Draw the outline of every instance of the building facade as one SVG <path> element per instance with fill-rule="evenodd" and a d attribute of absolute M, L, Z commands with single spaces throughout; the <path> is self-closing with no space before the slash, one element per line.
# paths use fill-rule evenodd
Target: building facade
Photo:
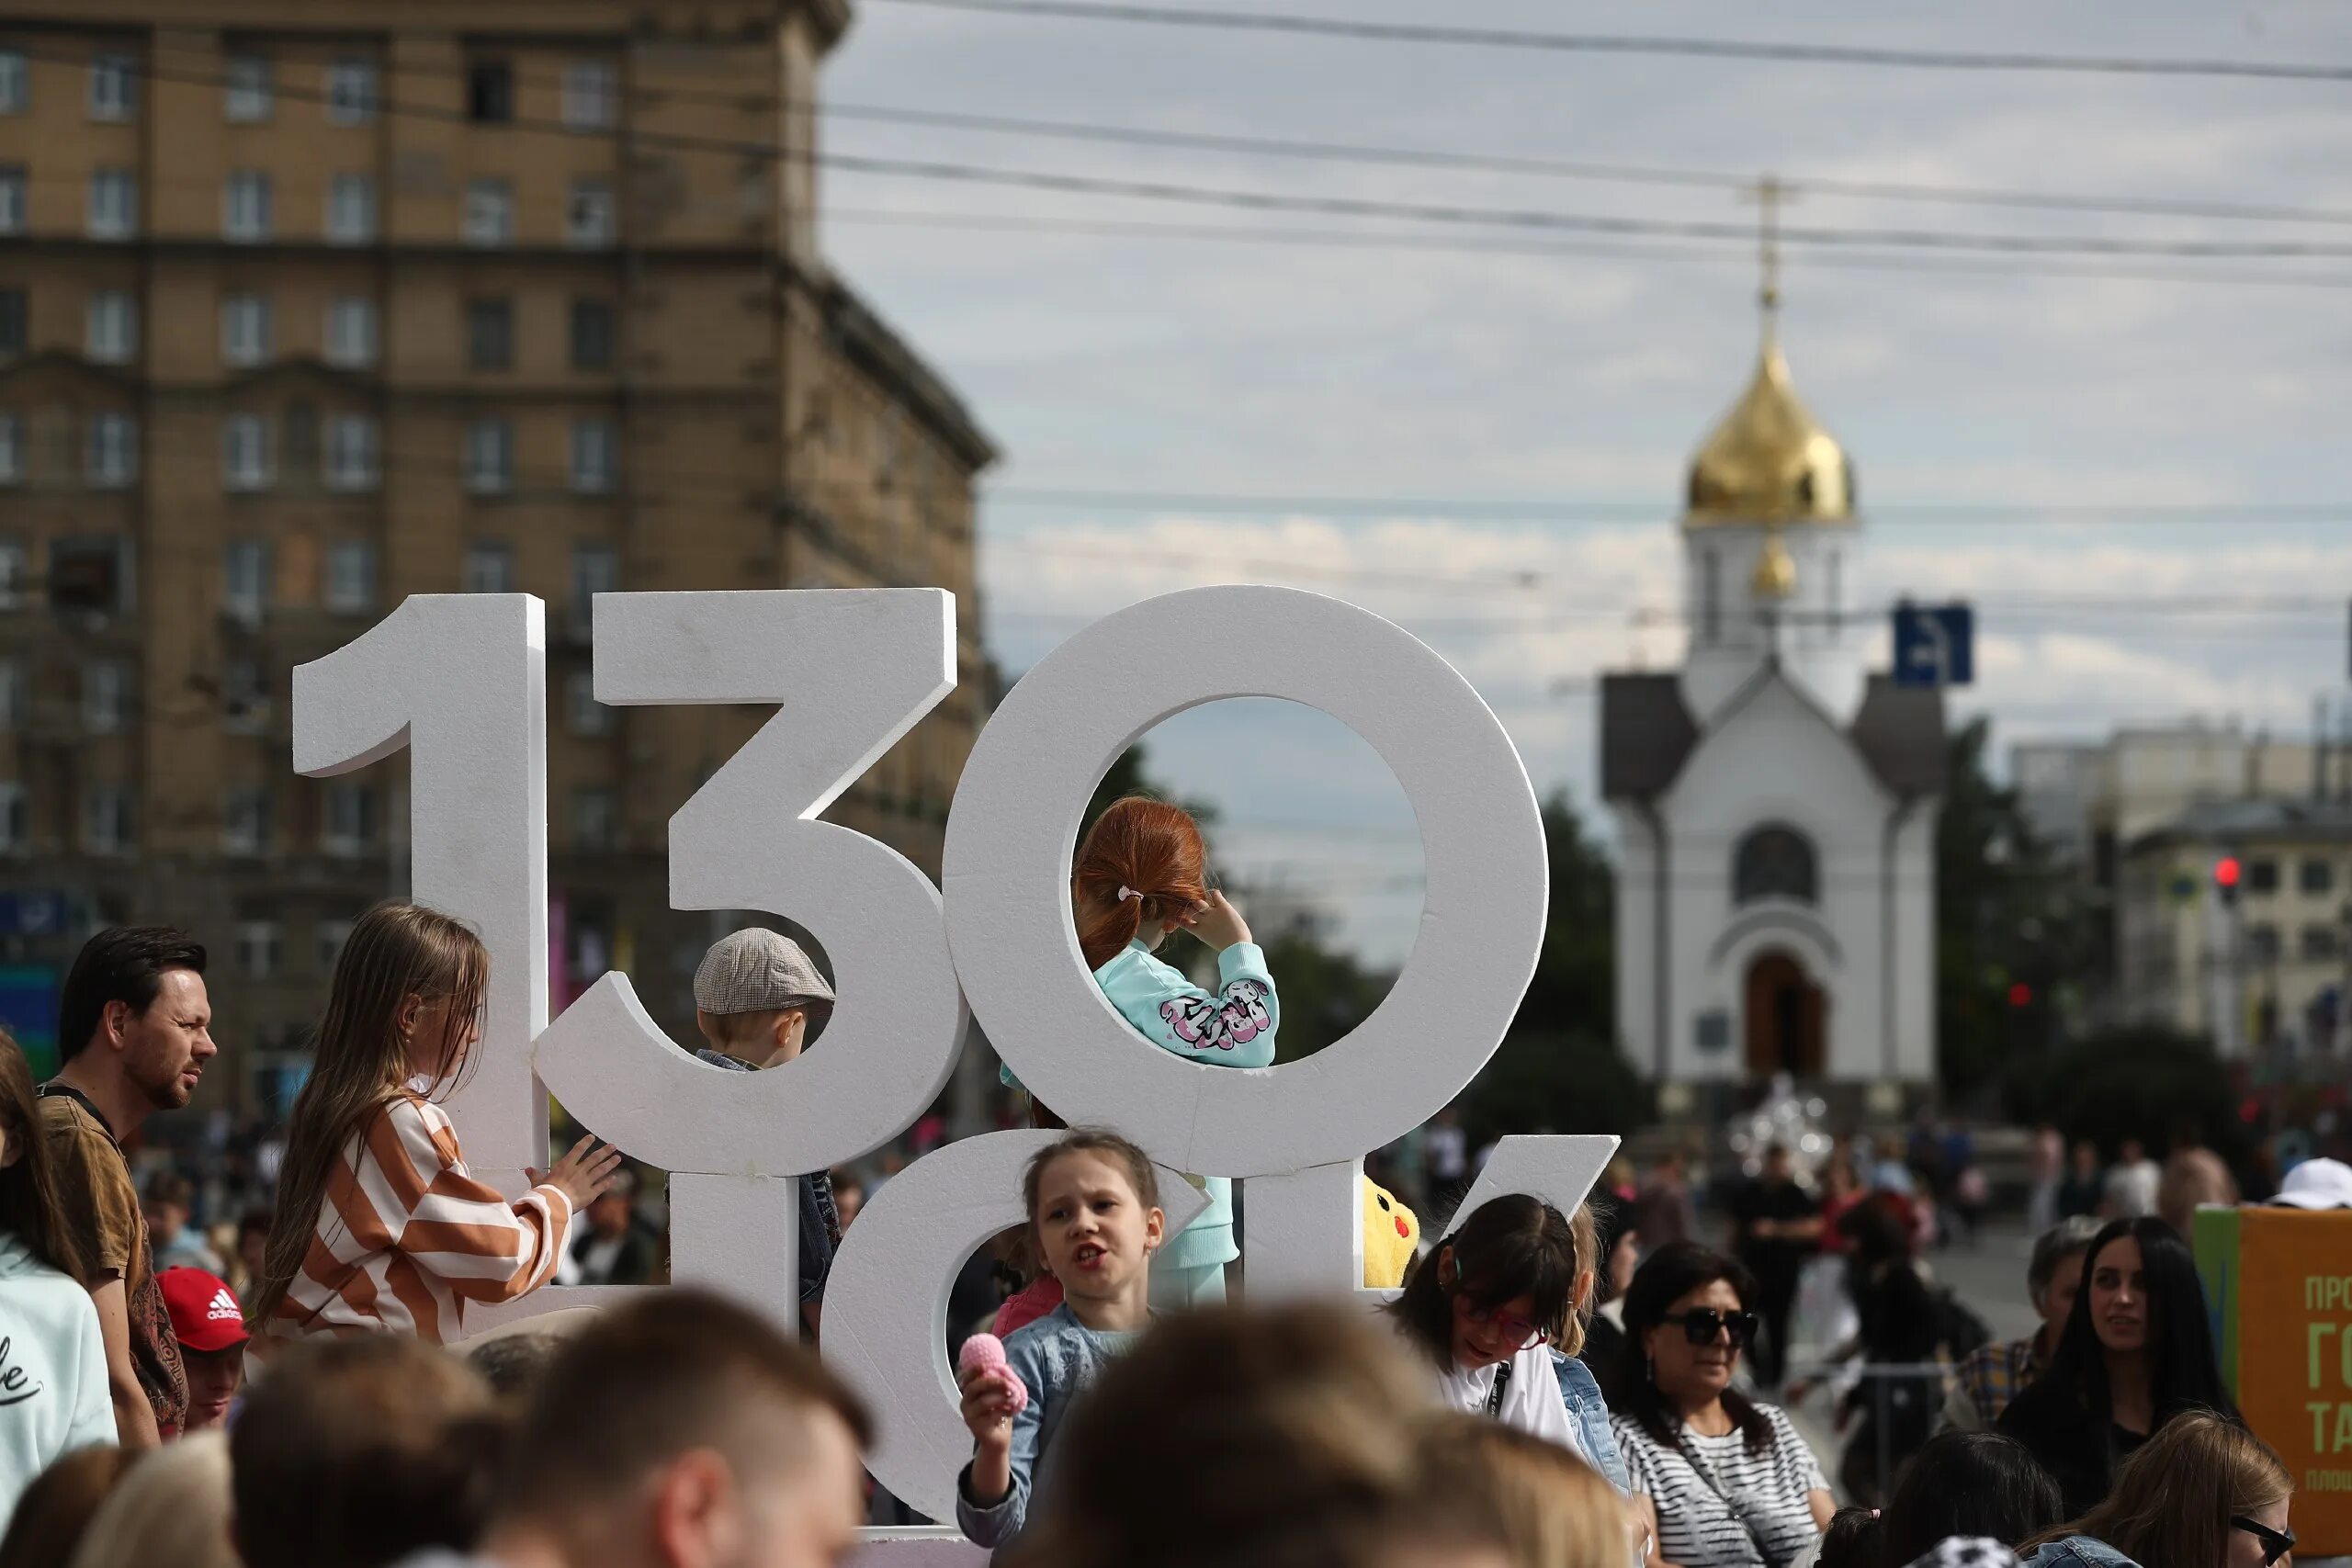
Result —
<path fill-rule="evenodd" d="M 39 1032 L 33 996 L 96 923 L 181 923 L 213 946 L 220 1037 L 249 1070 L 216 1093 L 242 1111 L 283 1098 L 344 931 L 368 903 L 404 886 L 404 760 L 321 783 L 290 773 L 289 671 L 352 639 L 411 593 L 530 591 L 548 603 L 549 806 L 557 998 L 620 964 L 665 1023 L 690 1030 L 692 964 L 724 917 L 667 909 L 667 818 L 768 716 L 738 707 L 605 709 L 592 700 L 589 630 L 599 591 L 939 585 L 958 597 L 960 686 L 828 813 L 935 871 L 948 800 L 989 697 L 975 601 L 974 478 L 995 453 L 954 394 L 825 264 L 816 235 L 814 153 L 818 67 L 849 24 L 846 0 L 29 0 L 0 26 L 0 995 Z"/>
<path fill-rule="evenodd" d="M 2133 839 L 2122 852 L 2117 886 L 2119 981 L 2116 990 L 2118 1021 L 2150 1024 L 2211 1038 L 2223 1055 L 2335 1051 L 2345 1026 L 2347 927 L 2352 927 L 2352 804 L 2306 798 L 2245 798 L 2199 805 Z"/>
<path fill-rule="evenodd" d="M 1692 460 L 1681 527 L 1688 651 L 1679 672 L 1606 675 L 1600 692 L 1601 788 L 1618 825 L 1617 1020 L 1627 1058 L 1658 1083 L 1738 1082 L 1784 1074 L 1807 1083 L 1920 1083 L 1934 1076 L 1934 840 L 1945 759 L 1941 694 L 1868 672 L 1863 654 L 1876 620 L 1859 610 L 1862 541 L 1849 461 L 1798 400 L 1770 322 L 1748 388 Z"/>

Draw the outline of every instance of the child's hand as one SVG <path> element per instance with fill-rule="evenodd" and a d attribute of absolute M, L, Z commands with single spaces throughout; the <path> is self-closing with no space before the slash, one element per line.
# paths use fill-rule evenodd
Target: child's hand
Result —
<path fill-rule="evenodd" d="M 535 1185 L 550 1185 L 564 1192 L 575 1213 L 584 1209 L 594 1199 L 609 1188 L 616 1178 L 622 1157 L 620 1151 L 609 1145 L 598 1146 L 593 1136 L 583 1137 L 547 1172 L 526 1171 Z"/>
<path fill-rule="evenodd" d="M 962 1416 L 979 1450 L 1001 1453 L 1009 1450 L 1015 1402 L 1001 1375 L 995 1369 L 978 1367 L 966 1370 L 959 1375 Z"/>
<path fill-rule="evenodd" d="M 1222 891 L 1212 889 L 1204 900 L 1181 919 L 1181 923 L 1213 950 L 1220 952 L 1238 943 L 1249 942 L 1252 940 L 1250 929 L 1239 912 L 1227 898 Z"/>

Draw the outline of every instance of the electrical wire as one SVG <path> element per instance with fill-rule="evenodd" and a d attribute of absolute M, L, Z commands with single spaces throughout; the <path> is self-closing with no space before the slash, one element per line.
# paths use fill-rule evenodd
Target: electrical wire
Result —
<path fill-rule="evenodd" d="M 1364 42 L 1452 45 L 1589 54 L 1679 57 L 1976 72 L 2224 78 L 2332 83 L 2352 82 L 2352 65 L 2220 59 L 2070 55 L 2021 51 L 1976 51 L 1614 34 L 1572 33 L 1445 24 L 1394 23 L 1283 13 L 1098 4 L 1091 0 L 878 0 L 887 4 L 1015 17 L 1127 24 L 1340 39 Z"/>

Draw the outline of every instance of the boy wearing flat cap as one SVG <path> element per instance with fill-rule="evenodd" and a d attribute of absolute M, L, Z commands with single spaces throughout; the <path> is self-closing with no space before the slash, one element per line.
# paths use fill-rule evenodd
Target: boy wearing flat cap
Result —
<path fill-rule="evenodd" d="M 695 1053 L 700 1059 L 725 1069 L 752 1071 L 780 1066 L 799 1056 L 810 1024 L 829 1012 L 836 999 L 832 988 L 798 944 L 772 930 L 754 927 L 734 932 L 711 946 L 696 970 L 694 984 L 697 1027 L 708 1044 Z M 828 1174 L 821 1170 L 800 1179 L 798 1241 L 802 1320 L 812 1337 L 816 1331 L 824 1284 L 841 1233 Z"/>

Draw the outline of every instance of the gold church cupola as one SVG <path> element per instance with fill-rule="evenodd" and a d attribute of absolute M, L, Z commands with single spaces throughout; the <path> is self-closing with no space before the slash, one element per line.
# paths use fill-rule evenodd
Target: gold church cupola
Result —
<path fill-rule="evenodd" d="M 1785 190 L 1768 177 L 1756 193 L 1763 209 L 1762 238 L 1761 338 L 1756 368 L 1746 389 L 1692 458 L 1687 483 L 1685 525 L 1781 524 L 1851 521 L 1856 501 L 1852 464 L 1843 449 L 1812 416 L 1795 391 L 1778 339 L 1777 207 Z"/>

